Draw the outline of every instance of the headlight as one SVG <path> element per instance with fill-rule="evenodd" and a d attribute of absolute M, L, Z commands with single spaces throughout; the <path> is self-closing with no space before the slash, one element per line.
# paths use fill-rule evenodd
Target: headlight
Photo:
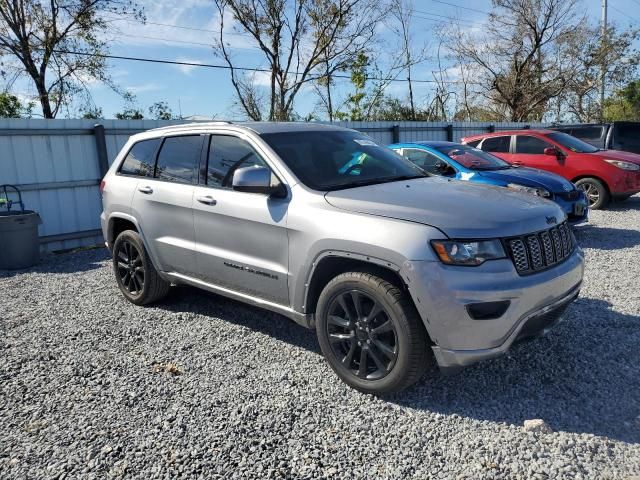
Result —
<path fill-rule="evenodd" d="M 479 266 L 487 260 L 505 258 L 506 256 L 500 240 L 494 240 L 472 241 L 456 240 L 433 240 L 431 243 L 438 256 L 443 263 L 451 265 Z"/>
<path fill-rule="evenodd" d="M 511 183 L 507 185 L 507 189 L 508 188 L 543 197 L 547 198 L 551 196 L 550 192 L 542 188 L 530 187 L 518 184 Z"/>
<path fill-rule="evenodd" d="M 616 160 L 610 159 L 605 159 L 605 162 L 609 163 L 621 169 L 631 171 L 636 171 L 640 170 L 640 165 L 634 163 Z"/>

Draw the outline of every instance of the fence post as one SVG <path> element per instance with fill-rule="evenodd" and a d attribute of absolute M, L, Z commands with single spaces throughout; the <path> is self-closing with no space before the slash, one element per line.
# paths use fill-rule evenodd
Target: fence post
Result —
<path fill-rule="evenodd" d="M 101 178 L 106 174 L 109 168 L 108 156 L 107 152 L 105 132 L 105 127 L 101 124 L 95 124 L 94 127 L 94 134 L 97 152 L 98 164 Z"/>
<path fill-rule="evenodd" d="M 488 127 L 488 132 L 491 133 L 495 133 L 496 129 L 496 128 L 494 124 L 490 124 Z"/>
<path fill-rule="evenodd" d="M 399 143 L 400 141 L 400 128 L 398 124 L 392 126 L 392 143 Z"/>
<path fill-rule="evenodd" d="M 453 126 L 454 125 L 450 124 L 445 127 L 445 128 L 447 135 L 447 141 L 452 142 L 453 142 L 454 138 Z"/>

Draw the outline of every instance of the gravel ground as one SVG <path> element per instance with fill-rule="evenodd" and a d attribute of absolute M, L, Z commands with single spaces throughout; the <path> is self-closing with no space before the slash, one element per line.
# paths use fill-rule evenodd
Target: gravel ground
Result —
<path fill-rule="evenodd" d="M 385 399 L 360 394 L 341 383 L 321 357 L 314 334 L 277 315 L 190 288 L 176 288 L 165 302 L 149 309 L 129 305 L 117 290 L 104 249 L 48 257 L 37 269 L 0 274 L 0 478 L 350 478 L 638 478 L 640 467 L 640 195 L 623 204 L 591 215 L 591 223 L 576 230 L 589 259 L 581 298 L 569 309 L 567 319 L 545 338 L 515 346 L 508 356 L 471 367 L 458 375 L 444 378 L 432 369 L 421 382 L 404 393 Z M 524 420 L 542 418 L 554 433 L 524 432 Z"/>

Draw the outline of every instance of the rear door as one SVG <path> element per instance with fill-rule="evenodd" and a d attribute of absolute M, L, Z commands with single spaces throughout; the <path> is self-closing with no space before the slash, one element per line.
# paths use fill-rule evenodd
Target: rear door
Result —
<path fill-rule="evenodd" d="M 563 162 L 553 155 L 544 155 L 545 148 L 556 147 L 551 143 L 546 141 L 539 137 L 531 135 L 519 135 L 515 135 L 515 143 L 513 159 L 511 163 L 515 165 L 520 165 L 549 171 L 560 174 L 564 168 Z"/>
<path fill-rule="evenodd" d="M 512 164 L 512 158 L 510 146 L 511 146 L 511 135 L 502 135 L 500 136 L 494 136 L 485 138 L 480 145 L 480 148 L 484 151 L 488 152 Z"/>
<path fill-rule="evenodd" d="M 271 168 L 260 153 L 247 140 L 232 134 L 212 134 L 207 145 L 208 157 L 206 172 L 200 185 L 196 187 L 193 205 L 196 242 L 198 276 L 209 283 L 284 305 L 289 305 L 288 286 L 288 237 L 286 224 L 289 199 L 273 198 L 263 194 L 248 193 L 235 191 L 231 189 L 233 173 L 236 169 L 254 166 Z"/>
<path fill-rule="evenodd" d="M 193 221 L 192 204 L 195 185 L 198 179 L 198 171 L 205 135 L 191 135 L 169 136 L 164 139 L 157 155 L 153 175 L 139 180 L 133 197 L 132 210 L 139 222 L 144 237 L 150 249 L 157 268 L 164 271 L 175 272 L 191 276 L 195 274 L 195 237 Z"/>

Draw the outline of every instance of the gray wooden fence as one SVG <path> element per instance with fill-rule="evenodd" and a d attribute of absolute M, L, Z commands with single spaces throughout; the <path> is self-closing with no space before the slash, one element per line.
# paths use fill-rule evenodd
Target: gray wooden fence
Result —
<path fill-rule="evenodd" d="M 26 208 L 39 212 L 43 221 L 40 231 L 41 249 L 51 251 L 99 244 L 103 242 L 99 221 L 101 206 L 98 188 L 101 178 L 130 135 L 152 128 L 185 122 L 179 121 L 127 120 L 86 120 L 0 119 L 0 184 L 12 184 L 21 189 Z M 444 140 L 457 141 L 463 136 L 515 128 L 537 127 L 543 124 L 438 122 L 335 122 L 339 125 L 356 129 L 368 134 L 382 144 L 404 141 L 431 140 Z"/>

